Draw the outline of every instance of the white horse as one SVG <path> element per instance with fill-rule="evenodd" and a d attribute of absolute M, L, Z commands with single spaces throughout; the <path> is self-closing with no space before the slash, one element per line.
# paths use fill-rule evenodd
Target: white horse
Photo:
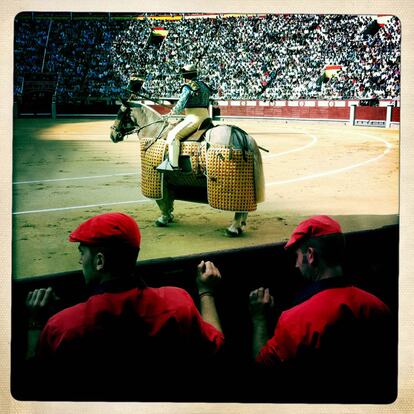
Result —
<path fill-rule="evenodd" d="M 210 118 L 207 125 L 201 125 L 200 129 L 181 143 L 180 163 L 183 167 L 181 172 L 161 173 L 155 168 L 166 156 L 167 146 L 165 141 L 168 131 L 173 127 L 168 120 L 153 109 L 140 102 L 123 100 L 110 134 L 111 140 L 116 143 L 122 141 L 126 135 L 136 132 L 140 141 L 142 170 L 141 187 L 144 196 L 155 199 L 161 212 L 155 224 L 163 227 L 173 222 L 174 199 L 207 203 L 214 208 L 236 212 L 232 222 L 225 232 L 227 236 L 236 237 L 242 234 L 246 226 L 248 212 L 256 210 L 257 203 L 264 201 L 264 176 L 260 151 L 254 139 L 238 127 L 226 125 L 213 126 Z"/>

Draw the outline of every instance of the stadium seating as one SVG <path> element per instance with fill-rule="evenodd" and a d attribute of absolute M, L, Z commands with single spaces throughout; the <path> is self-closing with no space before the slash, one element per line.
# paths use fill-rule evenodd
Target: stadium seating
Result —
<path fill-rule="evenodd" d="M 293 99 L 394 99 L 400 96 L 400 21 L 394 17 L 388 18 L 385 23 L 378 24 L 375 16 L 353 15 L 289 15 L 221 16 L 162 20 L 163 30 L 168 34 L 162 42 L 153 43 L 149 41 L 152 29 L 161 23 L 152 19 L 143 19 L 103 17 L 59 17 L 21 14 L 15 18 L 15 94 L 21 93 L 25 72 L 53 72 L 59 75 L 57 98 L 59 102 L 83 101 L 91 97 L 113 100 L 123 94 L 130 74 L 139 70 L 147 73 L 146 89 L 154 97 L 173 97 L 179 94 L 181 82 L 178 69 L 185 63 L 192 62 L 200 67 L 201 76 L 216 90 L 214 97 L 224 99 L 260 99 L 264 100 Z M 327 77 L 325 70 L 327 65 L 337 65 L 342 69 Z"/>

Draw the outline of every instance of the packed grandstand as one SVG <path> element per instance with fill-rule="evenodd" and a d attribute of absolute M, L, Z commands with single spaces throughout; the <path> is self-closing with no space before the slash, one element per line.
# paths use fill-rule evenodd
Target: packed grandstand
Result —
<path fill-rule="evenodd" d="M 394 16 L 360 15 L 311 15 L 289 14 L 245 15 L 165 15 L 138 14 L 132 15 L 57 13 L 20 13 L 15 20 L 14 54 L 15 60 L 14 85 L 15 97 L 23 92 L 25 76 L 29 73 L 52 73 L 57 75 L 56 98 L 58 102 L 71 102 L 87 97 L 97 97 L 113 102 L 125 93 L 130 75 L 138 71 L 146 73 L 145 90 L 154 98 L 178 97 L 182 81 L 178 72 L 184 64 L 191 62 L 197 65 L 201 75 L 215 90 L 214 99 L 292 100 L 297 99 L 398 99 L 400 94 L 400 21 Z"/>

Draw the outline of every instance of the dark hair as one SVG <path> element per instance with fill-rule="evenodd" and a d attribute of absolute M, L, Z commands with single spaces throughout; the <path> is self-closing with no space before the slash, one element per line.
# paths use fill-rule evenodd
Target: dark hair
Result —
<path fill-rule="evenodd" d="M 125 243 L 112 241 L 107 243 L 103 243 L 99 245 L 91 245 L 90 247 L 94 254 L 100 252 L 104 254 L 105 260 L 105 270 L 110 272 L 115 275 L 122 277 L 127 277 L 134 273 L 137 260 L 140 249 Z"/>
<path fill-rule="evenodd" d="M 345 257 L 345 239 L 343 233 L 337 233 L 328 235 L 316 237 L 312 237 L 305 240 L 300 244 L 299 248 L 304 252 L 306 251 L 308 247 L 313 247 L 318 253 L 321 259 L 329 266 L 342 265 Z"/>

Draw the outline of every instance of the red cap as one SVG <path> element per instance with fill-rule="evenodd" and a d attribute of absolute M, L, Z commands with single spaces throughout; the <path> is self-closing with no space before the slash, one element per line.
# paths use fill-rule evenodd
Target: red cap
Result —
<path fill-rule="evenodd" d="M 128 215 L 121 213 L 113 212 L 115 213 L 107 213 L 95 216 L 80 224 L 69 236 L 68 240 L 71 242 L 79 242 L 92 245 L 95 244 L 99 244 L 111 241 L 121 241 L 130 245 L 136 248 L 140 247 L 141 236 L 139 228 L 135 220 Z"/>
<path fill-rule="evenodd" d="M 301 222 L 295 229 L 285 247 L 287 249 L 298 243 L 300 240 L 311 237 L 316 237 L 325 235 L 342 233 L 341 227 L 338 222 L 329 217 L 324 215 L 314 216 L 308 219 Z"/>

